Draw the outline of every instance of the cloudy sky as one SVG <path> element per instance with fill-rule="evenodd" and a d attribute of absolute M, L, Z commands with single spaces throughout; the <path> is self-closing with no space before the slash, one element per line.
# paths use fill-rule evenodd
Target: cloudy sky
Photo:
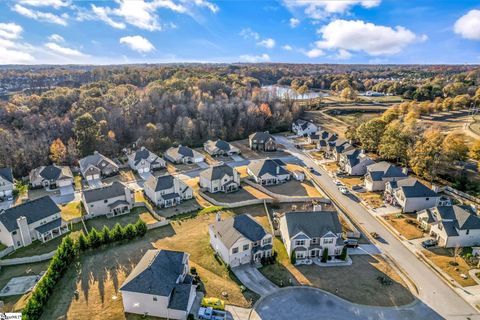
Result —
<path fill-rule="evenodd" d="M 38 0 L 0 1 L 0 64 L 30 64 L 43 63 L 56 64 L 79 63 L 100 64 L 174 62 L 275 62 L 322 63 L 480 63 L 480 2 L 471 0 L 242 0 L 116 0 L 112 1 Z"/>

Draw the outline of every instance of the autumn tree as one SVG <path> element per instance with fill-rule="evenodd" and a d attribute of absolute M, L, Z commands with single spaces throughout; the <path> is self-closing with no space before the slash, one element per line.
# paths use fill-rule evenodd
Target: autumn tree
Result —
<path fill-rule="evenodd" d="M 399 162 L 406 165 L 407 163 L 407 152 L 409 145 L 409 139 L 408 135 L 404 132 L 400 121 L 396 120 L 388 124 L 381 138 L 378 150 L 380 156 L 388 160 Z"/>
<path fill-rule="evenodd" d="M 53 141 L 50 147 L 50 160 L 56 164 L 63 164 L 66 162 L 67 158 L 67 148 L 59 137 L 57 139 Z"/>
<path fill-rule="evenodd" d="M 100 131 L 98 124 L 95 120 L 90 113 L 85 113 L 76 119 L 74 125 L 74 132 L 76 136 L 77 146 L 79 151 L 82 156 L 88 155 L 94 152 L 96 148 L 97 141 Z"/>
<path fill-rule="evenodd" d="M 356 136 L 359 142 L 365 150 L 377 152 L 380 142 L 381 138 L 385 129 L 386 124 L 384 120 L 380 118 L 375 118 L 362 124 L 357 128 L 356 132 Z"/>
<path fill-rule="evenodd" d="M 448 160 L 444 153 L 443 146 L 444 136 L 439 129 L 430 129 L 425 131 L 423 135 L 408 152 L 409 164 L 414 173 L 431 181 L 437 178 L 438 174 L 445 169 Z"/>
<path fill-rule="evenodd" d="M 465 142 L 465 137 L 463 134 L 453 133 L 449 133 L 445 138 L 443 142 L 443 148 L 448 161 L 462 161 L 466 159 L 468 154 L 468 147 Z"/>
<path fill-rule="evenodd" d="M 355 90 L 350 87 L 345 87 L 340 93 L 340 97 L 345 100 L 347 101 L 354 100 L 357 98 L 357 94 Z"/>

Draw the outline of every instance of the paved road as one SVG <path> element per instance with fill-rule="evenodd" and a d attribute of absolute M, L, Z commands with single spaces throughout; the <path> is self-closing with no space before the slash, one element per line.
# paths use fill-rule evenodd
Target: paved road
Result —
<path fill-rule="evenodd" d="M 255 304 L 253 313 L 251 313 L 250 320 L 289 320 L 293 319 L 312 320 L 322 319 L 337 320 L 418 320 L 432 320 L 443 319 L 440 315 L 418 300 L 410 305 L 396 308 L 394 307 L 375 307 L 353 304 L 336 296 L 319 289 L 308 287 L 287 287 L 279 290 L 267 296 L 262 298 Z"/>
<path fill-rule="evenodd" d="M 315 180 L 333 201 L 342 208 L 346 210 L 349 215 L 359 222 L 361 226 L 369 232 L 376 231 L 383 240 L 377 244 L 380 250 L 386 253 L 395 260 L 400 267 L 409 275 L 418 288 L 420 300 L 447 319 L 480 319 L 480 314 L 469 304 L 462 298 L 433 271 L 422 262 L 410 251 L 361 205 L 355 198 L 342 195 L 326 171 L 319 166 L 301 151 L 295 148 L 292 142 L 285 138 L 280 136 L 276 136 L 277 141 L 284 145 L 292 154 L 302 160 L 308 167 L 314 167 L 317 172 L 314 176 Z"/>
<path fill-rule="evenodd" d="M 248 264 L 237 267 L 231 269 L 237 277 L 246 287 L 262 296 L 267 295 L 278 290 L 278 287 L 271 282 L 261 274 L 257 268 L 249 264 Z"/>

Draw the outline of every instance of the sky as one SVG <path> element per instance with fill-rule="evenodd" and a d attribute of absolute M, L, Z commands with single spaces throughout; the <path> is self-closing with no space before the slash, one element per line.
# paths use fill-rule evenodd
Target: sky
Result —
<path fill-rule="evenodd" d="M 0 4 L 0 64 L 102 64 L 204 62 L 232 63 L 239 62 L 409 64 L 480 64 L 480 1 L 466 0 L 212 0 L 105 0 L 98 1 L 51 0 L 2 0 Z"/>

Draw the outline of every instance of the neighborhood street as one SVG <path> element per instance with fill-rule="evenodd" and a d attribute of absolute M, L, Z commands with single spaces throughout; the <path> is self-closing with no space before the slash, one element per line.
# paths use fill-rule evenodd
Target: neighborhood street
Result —
<path fill-rule="evenodd" d="M 319 166 L 302 151 L 295 148 L 294 144 L 287 138 L 280 136 L 276 136 L 277 141 L 285 146 L 290 153 L 303 161 L 306 166 L 315 168 L 316 172 L 313 176 L 315 180 L 322 188 L 329 198 L 341 208 L 347 212 L 349 216 L 359 223 L 367 232 L 377 232 L 382 240 L 377 245 L 380 250 L 395 260 L 395 261 L 410 277 L 417 287 L 419 292 L 418 298 L 425 304 L 446 319 L 480 319 L 480 314 L 468 303 L 462 298 L 432 270 L 420 260 L 409 250 L 357 201 L 342 194 L 334 183 L 332 179 L 325 170 Z"/>

